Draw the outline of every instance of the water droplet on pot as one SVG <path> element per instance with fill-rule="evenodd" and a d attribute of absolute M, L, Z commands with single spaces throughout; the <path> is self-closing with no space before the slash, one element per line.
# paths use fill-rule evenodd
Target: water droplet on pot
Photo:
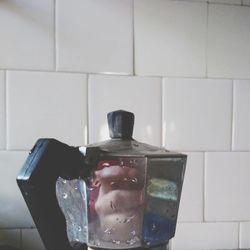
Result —
<path fill-rule="evenodd" d="M 119 245 L 121 242 L 118 240 L 112 240 L 113 243 L 117 245 Z"/>
<path fill-rule="evenodd" d="M 73 188 L 76 190 L 78 190 L 78 187 L 76 186 Z"/>
<path fill-rule="evenodd" d="M 128 223 L 132 220 L 129 218 L 125 218 L 123 221 L 123 223 Z"/>
<path fill-rule="evenodd" d="M 138 179 L 136 178 L 132 178 L 132 182 L 137 183 L 138 181 Z"/>
<path fill-rule="evenodd" d="M 135 216 L 131 216 L 129 217 L 124 219 L 123 222 L 124 223 L 128 223 L 135 218 L 133 217 Z"/>
<path fill-rule="evenodd" d="M 134 245 L 135 241 L 134 243 L 133 239 L 129 240 L 128 240 L 125 242 L 129 245 Z"/>
<path fill-rule="evenodd" d="M 109 235 L 112 234 L 113 229 L 111 228 L 106 228 L 104 231 L 104 233 L 109 234 Z"/>
<path fill-rule="evenodd" d="M 116 205 L 112 202 L 114 201 L 110 201 L 110 205 L 111 209 L 116 209 Z"/>
<path fill-rule="evenodd" d="M 155 231 L 156 229 L 156 225 L 154 224 L 152 224 L 152 231 Z"/>
<path fill-rule="evenodd" d="M 146 242 L 146 245 L 149 245 L 147 246 L 151 245 L 151 242 L 147 241 L 149 242 Z"/>
<path fill-rule="evenodd" d="M 63 199 L 67 199 L 68 196 L 67 193 L 63 193 Z"/>
<path fill-rule="evenodd" d="M 134 230 L 130 233 L 134 236 L 136 235 L 136 231 Z"/>
<path fill-rule="evenodd" d="M 62 181 L 65 185 L 67 182 L 67 180 L 63 179 Z"/>
<path fill-rule="evenodd" d="M 81 226 L 78 226 L 78 231 L 81 232 L 82 230 Z"/>
<path fill-rule="evenodd" d="M 126 241 L 127 244 L 129 245 L 133 245 L 140 239 L 137 237 L 135 237 L 131 239 Z"/>

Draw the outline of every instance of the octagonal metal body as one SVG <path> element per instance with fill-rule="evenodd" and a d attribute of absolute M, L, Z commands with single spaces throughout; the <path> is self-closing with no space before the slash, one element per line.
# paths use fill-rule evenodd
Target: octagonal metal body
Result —
<path fill-rule="evenodd" d="M 68 238 L 72 242 L 82 242 L 93 248 L 116 249 L 143 248 L 147 248 L 165 244 L 174 236 L 186 162 L 186 155 L 167 151 L 163 148 L 155 147 L 133 140 L 113 139 L 103 143 L 93 144 L 85 148 L 81 146 L 80 150 L 85 153 L 85 159 L 92 158 L 94 153 L 95 162 L 88 178 L 68 181 L 60 177 L 57 182 L 57 195 L 60 206 L 66 218 Z"/>

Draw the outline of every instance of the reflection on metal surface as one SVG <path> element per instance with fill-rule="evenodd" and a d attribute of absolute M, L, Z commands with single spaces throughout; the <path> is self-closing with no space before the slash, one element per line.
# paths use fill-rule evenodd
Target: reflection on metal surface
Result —
<path fill-rule="evenodd" d="M 177 186 L 175 182 L 164 179 L 157 178 L 153 178 L 149 180 L 149 181 L 147 189 L 147 193 L 152 197 L 158 198 L 166 200 L 170 200 L 177 201 L 178 195 L 178 190 Z"/>
<path fill-rule="evenodd" d="M 144 206 L 145 180 L 145 170 L 146 162 L 145 158 L 118 157 L 111 160 L 107 160 L 99 161 L 93 172 L 91 177 L 90 186 L 93 189 L 90 191 L 89 214 L 89 226 L 88 245 L 94 247 L 97 240 L 99 241 L 101 247 L 107 249 L 140 247 L 141 243 L 141 236 Z"/>
<path fill-rule="evenodd" d="M 76 242 L 84 243 L 87 242 L 87 219 L 86 215 L 87 213 L 86 194 L 86 190 L 85 183 L 82 179 L 72 180 L 66 180 L 60 177 L 59 177 L 56 183 L 56 193 L 59 205 L 64 214 L 66 220 L 67 228 L 67 232 L 68 238 L 71 244 L 73 244 Z"/>

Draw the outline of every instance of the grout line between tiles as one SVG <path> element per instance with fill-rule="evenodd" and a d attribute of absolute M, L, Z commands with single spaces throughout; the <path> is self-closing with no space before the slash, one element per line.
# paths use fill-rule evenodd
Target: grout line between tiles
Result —
<path fill-rule="evenodd" d="M 133 49 L 132 47 L 133 59 L 133 75 L 135 75 L 135 13 L 134 0 L 132 0 L 132 37 L 133 35 L 132 39 Z"/>
<path fill-rule="evenodd" d="M 250 80 L 250 78 L 246 78 L 234 77 L 236 78 L 228 77 L 217 77 L 209 76 L 211 77 L 195 76 L 181 76 L 175 75 L 177 76 L 171 75 L 147 75 L 139 74 L 141 75 L 121 72 L 91 72 L 64 70 L 59 70 L 55 71 L 53 70 L 33 69 L 19 69 L 11 68 L 13 69 L 4 68 L 0 68 L 0 70 L 12 72 L 11 71 L 23 72 L 27 72 L 27 73 L 31 72 L 46 73 L 53 73 L 58 74 L 62 73 L 69 74 L 77 74 L 88 75 L 86 74 L 93 75 L 113 76 L 122 76 L 127 77 L 125 76 L 132 77 L 137 77 L 156 78 L 179 79 L 198 79 L 202 80 L 209 79 L 214 80 L 212 79 L 219 80 Z"/>
<path fill-rule="evenodd" d="M 5 71 L 5 148 L 7 151 L 9 147 L 8 144 L 9 134 L 9 130 L 8 113 L 8 85 L 7 87 L 8 83 L 8 73 L 9 72 Z"/>
<path fill-rule="evenodd" d="M 161 130 L 162 136 L 162 147 L 166 147 L 165 143 L 166 133 L 166 126 L 165 121 L 163 121 L 164 120 L 163 117 L 165 112 L 163 111 L 165 110 L 164 107 L 165 91 L 164 79 L 163 76 L 161 81 L 162 91 L 162 96 L 161 94 L 162 104 L 161 114 L 162 120 L 162 131 Z"/>
<path fill-rule="evenodd" d="M 0 150 L 0 153 L 7 153 L 5 152 L 13 153 L 18 152 L 16 153 L 22 152 L 27 153 L 27 155 L 30 150 L 31 149 L 29 149 L 8 149 L 4 150 Z"/>
<path fill-rule="evenodd" d="M 205 221 L 205 205 L 206 189 L 206 162 L 205 160 L 206 154 L 204 151 L 203 156 L 203 201 L 202 199 L 203 205 L 203 224 Z"/>
<path fill-rule="evenodd" d="M 58 73 L 81 74 L 90 74 L 103 75 L 126 76 L 134 76 L 133 74 L 125 72 L 90 72 L 82 71 L 64 70 L 57 70 L 39 69 L 29 69 L 11 68 L 0 68 L 0 70 L 12 71 L 23 72 L 28 72 L 26 73 L 33 72 L 51 73 Z M 162 77 L 160 76 L 145 76 L 148 77 Z M 241 79 L 236 78 L 239 80 Z"/>
<path fill-rule="evenodd" d="M 241 6 L 241 3 L 227 3 L 223 2 L 225 3 L 221 2 L 211 2 L 209 1 L 210 4 L 216 5 L 220 5 L 235 6 Z"/>
<path fill-rule="evenodd" d="M 168 148 L 168 150 L 173 151 L 177 151 L 175 152 L 181 151 L 179 152 L 195 153 L 207 153 L 205 152 L 212 153 L 250 153 L 250 150 L 233 150 L 235 151 L 227 150 L 192 150 L 182 149 L 178 149 Z"/>
<path fill-rule="evenodd" d="M 204 151 L 195 150 L 191 151 L 189 150 L 175 149 L 169 149 L 169 150 L 178 152 L 193 153 L 250 153 L 250 150 L 246 151 L 223 151 L 225 150 L 218 151 L 220 150 L 216 151 L 208 151 L 210 150 Z M 28 152 L 31 150 L 27 148 L 21 149 L 13 148 L 9 148 L 8 151 L 13 152 Z M 5 152 L 6 150 L 4 149 L 2 150 L 0 150 L 0 152 Z M 89 142 L 90 141 L 86 142 L 89 143 Z M 88 116 L 89 118 L 89 115 Z"/>
<path fill-rule="evenodd" d="M 163 78 L 161 78 L 160 91 L 161 94 L 160 99 L 160 104 L 161 102 L 160 109 L 161 109 L 160 112 L 161 116 L 160 114 L 160 121 L 161 127 L 160 134 L 161 132 L 160 137 L 161 141 L 160 144 L 163 148 Z"/>
<path fill-rule="evenodd" d="M 31 229 L 36 229 L 36 227 L 35 226 L 32 226 L 28 227 L 0 227 L 0 230 L 16 230 Z"/>
<path fill-rule="evenodd" d="M 235 89 L 235 83 L 236 82 L 232 81 L 232 95 L 231 99 L 232 97 L 231 103 L 232 101 L 231 106 L 231 143 L 230 141 L 231 145 L 230 144 L 231 151 L 233 151 L 234 139 L 235 139 L 234 136 L 235 127 L 234 120 L 235 120 L 234 117 L 235 109 L 234 111 L 235 107 L 235 93 L 234 95 Z"/>
<path fill-rule="evenodd" d="M 224 220 L 226 221 L 220 220 L 216 220 L 218 221 L 212 220 L 208 220 L 206 221 L 179 221 L 176 223 L 181 224 L 226 224 L 231 223 L 239 225 L 237 224 L 242 223 L 248 223 L 250 222 L 249 220 L 245 221 L 241 221 L 229 220 Z"/>
<path fill-rule="evenodd" d="M 206 5 L 207 10 L 206 17 L 206 43 L 205 47 L 206 45 L 205 52 L 205 61 L 206 59 L 205 66 L 205 75 L 207 79 L 208 75 L 208 30 L 209 14 L 209 2 L 207 2 Z"/>
<path fill-rule="evenodd" d="M 7 150 L 7 98 L 6 100 L 7 92 L 7 82 L 6 73 L 7 75 L 6 71 L 3 71 L 4 83 L 4 87 L 3 91 L 4 95 L 4 108 L 3 106 L 4 112 L 4 137 L 3 141 L 4 139 L 4 149 Z"/>
<path fill-rule="evenodd" d="M 20 229 L 20 249 L 23 250 L 23 240 L 22 229 Z"/>
<path fill-rule="evenodd" d="M 171 151 L 177 152 L 194 153 L 250 153 L 250 150 L 246 151 L 222 151 L 224 150 L 220 151 L 200 151 L 196 150 L 192 151 L 187 150 L 175 149 L 174 150 L 167 148 Z M 22 149 L 11 148 L 7 149 L 7 151 L 14 152 L 28 152 L 31 150 L 29 149 Z M 4 149 L 2 150 L 0 150 L 0 152 L 5 152 L 6 150 Z M 89 143 L 88 141 L 87 143 Z"/>
<path fill-rule="evenodd" d="M 89 105 L 90 107 L 89 102 L 89 79 L 90 77 L 88 73 L 87 75 L 87 77 L 86 82 L 87 80 L 86 87 L 86 120 L 87 118 L 86 127 L 87 125 L 86 134 L 85 143 L 86 145 L 89 144 L 89 133 L 90 135 L 89 127 L 90 129 L 89 124 Z"/>
<path fill-rule="evenodd" d="M 211 76 L 207 77 L 201 76 L 190 76 L 172 75 L 163 75 L 165 74 L 159 75 L 149 75 L 139 74 L 135 74 L 135 76 L 142 77 L 161 77 L 169 79 L 200 79 L 202 80 L 207 79 L 224 80 L 250 80 L 250 78 L 230 77 L 225 77 L 217 76 L 219 77 Z M 101 73 L 92 73 L 95 74 L 103 74 Z"/>
<path fill-rule="evenodd" d="M 241 236 L 241 224 L 239 221 L 238 226 L 238 248 L 240 248 Z"/>
<path fill-rule="evenodd" d="M 220 5 L 224 5 L 237 6 L 241 6 L 243 2 L 243 0 L 240 1 L 242 2 L 238 3 L 231 3 L 227 2 L 229 3 L 223 2 L 217 2 L 205 1 L 210 4 Z M 169 1 L 178 2 L 185 2 L 200 3 L 204 3 L 204 1 L 200 0 L 171 0 Z"/>
<path fill-rule="evenodd" d="M 54 23 L 53 31 L 54 33 L 54 69 L 56 72 L 57 68 L 57 44 L 56 29 L 56 5 L 57 7 L 56 2 L 57 4 L 56 0 L 54 0 L 54 21 L 53 19 Z"/>

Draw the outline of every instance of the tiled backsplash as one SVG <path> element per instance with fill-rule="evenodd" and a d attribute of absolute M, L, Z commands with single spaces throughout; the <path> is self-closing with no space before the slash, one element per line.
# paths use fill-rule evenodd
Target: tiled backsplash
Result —
<path fill-rule="evenodd" d="M 250 0 L 179 1 L 169 0 L 33 0 L 0 1 L 0 169 L 1 173 L 0 192 L 0 244 L 8 244 L 23 250 L 44 250 L 35 227 L 15 182 L 15 178 L 27 155 L 28 151 L 39 137 L 54 137 L 72 145 L 80 145 L 107 139 L 106 113 L 116 109 L 128 109 L 136 114 L 134 138 L 155 145 L 163 145 L 169 149 L 188 153 L 188 161 L 180 209 L 176 235 L 171 244 L 172 250 L 203 249 L 250 248 L 250 59 Z"/>

